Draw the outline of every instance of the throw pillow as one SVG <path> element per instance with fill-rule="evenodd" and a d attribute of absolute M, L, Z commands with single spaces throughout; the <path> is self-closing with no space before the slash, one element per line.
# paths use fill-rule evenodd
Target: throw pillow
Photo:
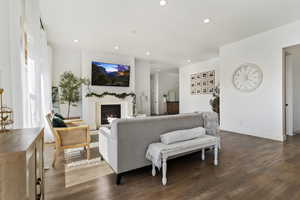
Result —
<path fill-rule="evenodd" d="M 58 128 L 67 127 L 63 120 L 57 117 L 54 117 L 52 120 L 52 125 L 54 128 Z"/>
<path fill-rule="evenodd" d="M 54 116 L 61 119 L 61 120 L 65 120 L 65 119 L 61 114 L 57 113 L 55 113 Z"/>
<path fill-rule="evenodd" d="M 160 137 L 162 143 L 165 144 L 171 144 L 188 140 L 191 140 L 202 136 L 205 135 L 205 129 L 202 127 L 195 127 L 197 128 L 178 130 L 174 131 L 163 134 Z"/>

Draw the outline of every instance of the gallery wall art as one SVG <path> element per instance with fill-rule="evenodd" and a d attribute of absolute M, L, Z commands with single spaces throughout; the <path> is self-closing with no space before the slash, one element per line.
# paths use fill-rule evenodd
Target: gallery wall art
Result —
<path fill-rule="evenodd" d="M 210 94 L 211 94 L 214 92 L 215 84 L 215 70 L 213 70 L 211 71 L 196 73 L 191 75 L 191 95 Z"/>

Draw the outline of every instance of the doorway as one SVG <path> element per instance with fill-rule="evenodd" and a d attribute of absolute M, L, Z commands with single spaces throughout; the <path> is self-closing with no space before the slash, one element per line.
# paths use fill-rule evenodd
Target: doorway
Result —
<path fill-rule="evenodd" d="M 283 52 L 284 68 L 285 74 L 284 72 L 285 86 L 285 100 L 284 98 L 285 106 L 285 111 L 284 109 L 285 115 L 285 136 L 293 136 L 300 133 L 300 77 L 300 45 L 296 45 L 291 47 L 285 48 Z"/>
<path fill-rule="evenodd" d="M 155 71 L 151 73 L 150 79 L 151 81 L 150 85 L 151 95 L 151 115 L 167 115 L 178 114 L 179 112 L 179 71 L 176 67 L 171 69 L 159 70 L 155 70 Z"/>
<path fill-rule="evenodd" d="M 150 83 L 151 99 L 151 105 L 150 103 L 151 109 L 151 115 L 159 115 L 159 106 L 158 102 L 159 102 L 158 96 L 159 88 L 159 73 L 157 72 L 150 75 Z"/>

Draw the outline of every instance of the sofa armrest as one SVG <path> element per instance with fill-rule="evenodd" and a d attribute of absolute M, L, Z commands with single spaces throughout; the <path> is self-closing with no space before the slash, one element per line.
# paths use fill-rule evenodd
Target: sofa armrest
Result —
<path fill-rule="evenodd" d="M 203 112 L 202 115 L 204 122 L 204 128 L 206 129 L 206 133 L 209 135 L 215 136 L 219 136 L 219 118 L 217 113 L 213 112 Z"/>
<path fill-rule="evenodd" d="M 107 137 L 111 137 L 111 129 L 110 129 L 106 127 L 101 127 L 99 130 L 100 134 L 101 134 Z"/>
<path fill-rule="evenodd" d="M 110 129 L 106 127 L 101 127 L 99 130 L 99 151 L 102 156 L 104 159 L 111 167 L 114 171 L 116 173 L 118 173 L 118 144 L 117 139 L 112 136 L 112 129 Z"/>

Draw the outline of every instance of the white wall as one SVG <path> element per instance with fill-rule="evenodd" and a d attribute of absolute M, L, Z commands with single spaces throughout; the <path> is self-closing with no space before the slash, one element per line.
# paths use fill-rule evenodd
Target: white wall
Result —
<path fill-rule="evenodd" d="M 136 108 L 138 113 L 142 113 L 148 115 L 152 114 L 151 113 L 150 108 L 150 101 L 151 103 L 150 96 L 150 69 L 151 71 L 150 63 L 147 61 L 140 60 L 136 59 L 135 68 L 136 68 L 135 73 L 136 71 L 136 80 L 135 89 L 137 97 L 137 108 Z"/>
<path fill-rule="evenodd" d="M 121 87 L 101 86 L 92 86 L 91 89 L 95 92 L 100 93 L 105 92 L 124 93 L 128 93 L 135 92 L 135 58 L 127 56 L 115 54 L 106 53 L 98 52 L 82 51 L 82 56 L 81 73 L 82 77 L 89 78 L 91 81 L 91 65 L 92 61 L 96 61 L 109 63 L 113 63 L 130 65 L 130 87 Z M 96 128 L 95 120 L 96 116 L 96 103 L 91 101 L 93 99 L 85 98 L 85 94 L 88 93 L 85 86 L 83 90 L 82 107 L 82 116 L 83 120 L 87 122 L 92 129 Z"/>
<path fill-rule="evenodd" d="M 91 78 L 91 61 L 97 61 L 114 63 L 127 64 L 131 65 L 130 87 L 113 87 L 93 86 L 91 89 L 99 93 L 106 91 L 114 92 L 118 93 L 127 92 L 135 92 L 137 95 L 137 112 L 149 115 L 151 114 L 150 107 L 151 100 L 150 87 L 150 79 L 151 61 L 137 59 L 133 57 L 129 56 L 122 55 L 110 53 L 106 53 L 94 51 L 75 49 L 60 47 L 56 45 L 53 49 L 53 85 L 58 86 L 61 74 L 66 71 L 72 71 L 75 75 L 87 78 Z M 92 116 L 96 113 L 90 110 L 94 108 L 82 108 L 82 102 L 79 102 L 78 107 L 72 107 L 70 116 L 79 116 L 83 117 L 87 119 L 87 115 Z M 60 107 L 62 114 L 66 115 L 67 111 L 66 105 L 61 105 Z M 140 97 L 144 94 L 147 101 L 143 105 L 141 102 L 142 98 Z M 82 113 L 83 109 L 91 111 L 83 111 L 86 113 Z M 164 64 L 156 63 L 160 66 Z M 85 91 L 82 92 L 85 94 Z M 92 121 L 91 119 L 88 121 Z"/>
<path fill-rule="evenodd" d="M 150 93 L 150 75 L 149 76 L 149 82 L 147 85 L 147 73 L 150 74 L 150 71 L 148 64 L 145 62 L 139 61 L 135 61 L 135 58 L 127 56 L 109 53 L 98 52 L 85 50 L 76 49 L 60 47 L 56 46 L 53 50 L 53 64 L 54 68 L 53 73 L 53 85 L 58 86 L 61 74 L 66 71 L 71 71 L 78 77 L 91 78 L 91 61 L 97 61 L 113 63 L 128 64 L 131 66 L 130 87 L 111 87 L 95 86 L 91 87 L 93 91 L 100 93 L 107 91 L 119 93 L 126 92 L 134 92 L 137 86 L 139 94 L 143 92 Z M 82 102 L 79 102 L 77 107 L 71 107 L 70 117 L 74 117 L 79 116 L 83 116 L 82 109 Z M 65 115 L 67 114 L 67 105 L 61 103 L 60 108 L 62 114 Z M 139 84 L 135 85 L 135 73 L 138 73 L 138 80 Z M 138 63 L 139 68 L 137 72 L 135 72 L 135 63 Z M 138 103 L 138 108 L 141 112 L 140 103 Z M 150 109 L 150 104 L 146 108 L 146 112 L 148 112 L 147 109 Z M 85 94 L 84 90 L 82 94 Z M 85 98 L 83 95 L 83 99 Z"/>
<path fill-rule="evenodd" d="M 220 73 L 221 75 L 220 80 L 221 94 L 220 98 L 221 108 L 221 129 L 261 137 L 283 141 L 284 120 L 283 115 L 284 104 L 283 97 L 284 92 L 283 87 L 283 48 L 297 44 L 300 44 L 300 21 L 280 27 L 248 38 L 238 42 L 226 45 L 220 48 Z M 237 91 L 232 84 L 232 77 L 234 70 L 242 64 L 247 62 L 254 63 L 261 67 L 264 77 L 262 84 L 257 90 L 251 93 L 245 93 Z"/>
<path fill-rule="evenodd" d="M 53 86 L 57 86 L 58 87 L 60 79 L 60 77 L 64 72 L 68 71 L 72 71 L 76 76 L 81 77 L 81 52 L 79 49 L 75 49 L 58 47 L 54 47 L 52 52 L 53 52 L 53 72 L 52 76 L 53 78 Z M 79 102 L 77 106 L 71 106 L 70 113 L 70 117 L 77 117 L 82 115 L 81 110 L 81 102 Z M 67 108 L 68 110 L 67 104 L 60 104 L 60 111 L 62 115 L 67 116 Z"/>
<path fill-rule="evenodd" d="M 202 62 L 196 63 L 181 67 L 179 70 L 180 90 L 180 113 L 189 113 L 197 111 L 210 111 L 212 110 L 210 105 L 209 102 L 213 95 L 209 94 L 197 95 L 191 95 L 191 74 L 213 70 L 217 71 L 216 72 L 216 84 L 220 83 L 219 82 L 219 58 L 215 58 Z"/>
<path fill-rule="evenodd" d="M 81 51 L 78 49 L 67 48 L 57 47 L 53 47 L 53 63 L 54 67 L 53 72 L 53 84 L 54 86 L 58 86 L 60 79 L 60 75 L 61 75 L 66 71 L 72 71 L 75 75 L 80 77 L 81 75 Z"/>
<path fill-rule="evenodd" d="M 178 102 L 179 90 L 179 76 L 178 72 L 166 72 L 162 71 L 161 73 L 160 71 L 158 78 L 159 78 L 158 83 L 159 90 L 158 94 L 159 110 L 159 114 L 166 114 L 167 111 L 166 106 L 166 102 L 164 102 L 163 94 L 168 95 L 169 92 L 172 91 L 176 93 L 176 99 Z"/>

